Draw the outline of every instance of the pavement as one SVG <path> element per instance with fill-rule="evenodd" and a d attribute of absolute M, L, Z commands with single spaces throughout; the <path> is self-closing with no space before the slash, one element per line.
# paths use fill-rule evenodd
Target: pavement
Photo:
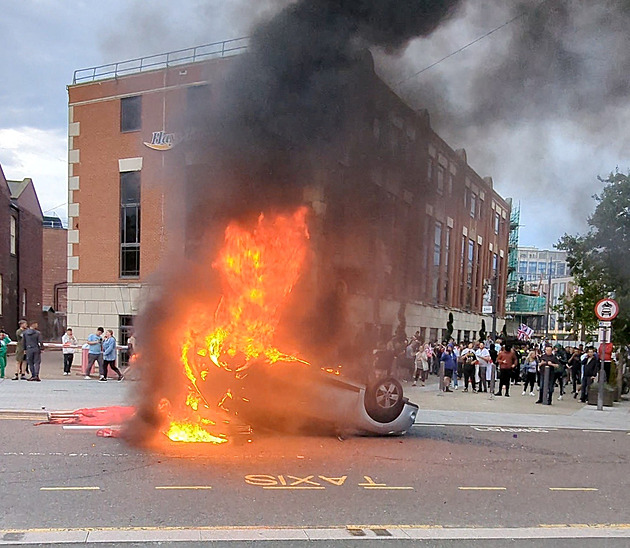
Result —
<path fill-rule="evenodd" d="M 630 402 L 626 400 L 600 411 L 593 406 L 583 404 L 568 394 L 558 402 L 558 389 L 554 393 L 553 405 L 549 406 L 534 404 L 537 398 L 522 394 L 522 386 L 512 386 L 510 397 L 495 397 L 485 393 L 465 393 L 462 389 L 445 394 L 437 389 L 437 377 L 431 375 L 425 387 L 413 387 L 410 382 L 403 382 L 405 396 L 420 407 L 416 425 L 465 425 L 483 428 L 525 428 L 630 431 Z M 50 411 L 68 411 L 80 408 L 128 405 L 133 402 L 134 389 L 140 381 L 125 379 L 122 383 L 112 379 L 107 382 L 100 382 L 94 372 L 92 380 L 85 380 L 78 365 L 74 366 L 70 376 L 63 376 L 62 355 L 57 351 L 43 352 L 40 383 L 12 380 L 14 362 L 9 355 L 7 370 L 10 378 L 0 379 L 0 416 L 44 417 Z"/>

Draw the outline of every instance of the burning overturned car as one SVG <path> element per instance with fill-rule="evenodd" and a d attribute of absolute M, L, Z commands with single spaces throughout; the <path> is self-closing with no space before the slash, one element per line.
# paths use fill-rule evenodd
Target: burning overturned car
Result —
<path fill-rule="evenodd" d="M 342 374 L 343 366 L 317 367 L 295 350 L 290 353 L 279 350 L 277 342 L 277 330 L 291 293 L 303 269 L 308 250 L 307 208 L 301 207 L 292 214 L 277 214 L 268 218 L 261 214 L 252 229 L 232 221 L 225 230 L 225 244 L 212 264 L 221 281 L 221 295 L 215 310 L 198 310 L 186 316 L 194 318 L 180 326 L 176 339 L 180 341 L 179 354 L 180 367 L 168 370 L 165 376 L 151 377 L 147 391 L 149 395 L 140 401 L 137 416 L 143 418 L 155 407 L 157 419 L 149 420 L 172 441 L 225 443 L 234 432 L 246 425 L 262 430 L 325 432 L 342 435 L 354 433 L 384 435 L 405 433 L 413 424 L 419 408 L 404 397 L 401 384 L 395 378 L 382 378 L 368 384 L 353 381 Z"/>

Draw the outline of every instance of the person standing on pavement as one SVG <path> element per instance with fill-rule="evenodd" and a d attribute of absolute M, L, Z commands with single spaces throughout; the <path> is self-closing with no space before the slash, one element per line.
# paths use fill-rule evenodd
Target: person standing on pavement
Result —
<path fill-rule="evenodd" d="M 12 342 L 10 338 L 3 329 L 0 329 L 0 378 L 5 378 L 6 358 L 9 343 Z"/>
<path fill-rule="evenodd" d="M 490 352 L 485 346 L 484 342 L 480 342 L 479 347 L 476 352 L 479 370 L 479 385 L 478 392 L 487 392 L 488 388 L 487 377 L 487 373 L 488 367 L 492 365 L 492 360 Z"/>
<path fill-rule="evenodd" d="M 599 347 L 597 352 L 601 365 L 603 365 L 605 374 L 606 375 L 605 382 L 609 382 L 610 378 L 612 359 L 613 350 L 614 350 L 612 341 L 607 343 L 601 343 Z"/>
<path fill-rule="evenodd" d="M 536 403 L 541 404 L 543 403 L 546 373 L 546 369 L 549 369 L 547 392 L 548 392 L 549 404 L 550 406 L 552 403 L 552 399 L 555 381 L 554 383 L 555 372 L 559 365 L 558 357 L 553 352 L 553 347 L 548 343 L 544 352 L 539 360 L 539 366 L 538 366 L 540 375 L 539 380 L 539 397 Z"/>
<path fill-rule="evenodd" d="M 587 350 L 587 354 L 583 361 L 583 372 L 581 392 L 580 400 L 582 403 L 586 403 L 588 399 L 588 393 L 591 385 L 600 371 L 601 365 L 599 358 L 595 355 L 595 351 L 594 347 L 589 347 Z"/>
<path fill-rule="evenodd" d="M 41 380 L 39 376 L 41 363 L 41 352 L 43 349 L 43 344 L 41 334 L 38 329 L 38 322 L 32 321 L 28 329 L 23 334 L 24 345 L 27 363 L 31 376 L 28 380 L 38 382 Z"/>
<path fill-rule="evenodd" d="M 429 368 L 427 352 L 428 344 L 421 346 L 415 356 L 415 371 L 414 380 L 412 386 L 416 386 L 419 378 L 421 379 L 421 385 L 424 386 L 428 375 Z"/>
<path fill-rule="evenodd" d="M 99 373 L 101 373 L 103 368 L 103 357 L 102 344 L 104 329 L 103 327 L 98 327 L 95 333 L 89 335 L 87 339 L 87 344 L 89 345 L 88 360 L 87 366 L 85 372 L 86 373 L 85 378 L 87 380 L 91 379 L 91 373 L 94 362 L 97 362 L 99 367 Z"/>
<path fill-rule="evenodd" d="M 530 395 L 533 396 L 535 395 L 534 390 L 536 379 L 536 375 L 538 367 L 538 363 L 536 353 L 534 350 L 530 350 L 524 362 L 525 370 L 524 388 L 523 389 L 522 395 L 526 395 L 528 386 L 530 387 Z"/>
<path fill-rule="evenodd" d="M 558 360 L 558 364 L 555 371 L 554 376 L 554 383 L 557 382 L 559 386 L 560 394 L 558 398 L 559 402 L 563 399 L 564 393 L 564 386 L 566 374 L 566 368 L 568 361 L 568 357 L 566 352 L 563 347 L 559 343 L 555 347 L 555 354 Z"/>
<path fill-rule="evenodd" d="M 464 382 L 464 392 L 468 392 L 469 381 L 472 386 L 472 391 L 476 394 L 475 367 L 478 361 L 473 347 L 473 343 L 471 341 L 466 348 L 461 351 L 461 356 L 463 368 Z"/>
<path fill-rule="evenodd" d="M 574 399 L 577 398 L 578 393 L 577 390 L 577 386 L 581 381 L 581 370 L 582 366 L 581 359 L 581 352 L 579 348 L 573 348 L 572 354 L 569 360 L 568 365 L 570 369 L 571 378 L 572 386 L 572 391 Z"/>
<path fill-rule="evenodd" d="M 16 370 L 15 377 L 11 380 L 20 380 L 18 379 L 26 380 L 26 373 L 29 371 L 23 367 L 27 367 L 25 360 L 25 354 L 23 336 L 24 331 L 28 328 L 28 322 L 24 319 L 19 321 L 19 326 L 16 332 L 16 341 L 17 343 L 15 357 L 16 355 Z"/>
<path fill-rule="evenodd" d="M 103 346 L 103 364 L 99 381 L 107 381 L 108 368 L 111 368 L 118 376 L 118 381 L 123 381 L 123 376 L 120 371 L 116 366 L 116 354 L 117 348 L 116 341 L 113 335 L 113 331 L 109 329 L 104 333 Z"/>
<path fill-rule="evenodd" d="M 72 328 L 68 328 L 65 333 L 62 337 L 62 349 L 63 359 L 64 375 L 69 377 L 73 361 L 74 353 L 74 347 L 78 346 L 78 341 L 74 335 Z"/>
<path fill-rule="evenodd" d="M 509 347 L 503 347 L 501 351 L 498 353 L 497 360 L 500 368 L 499 373 L 500 382 L 498 390 L 495 394 L 495 396 L 502 396 L 502 387 L 505 386 L 505 396 L 509 398 L 509 393 L 510 381 L 515 367 L 517 363 L 517 359 L 513 350 Z"/>
<path fill-rule="evenodd" d="M 456 376 L 457 365 L 454 357 L 453 350 L 453 345 L 450 343 L 442 354 L 439 361 L 444 363 L 444 380 L 442 390 L 446 392 L 452 392 L 450 389 L 450 383 L 452 378 L 455 373 Z"/>

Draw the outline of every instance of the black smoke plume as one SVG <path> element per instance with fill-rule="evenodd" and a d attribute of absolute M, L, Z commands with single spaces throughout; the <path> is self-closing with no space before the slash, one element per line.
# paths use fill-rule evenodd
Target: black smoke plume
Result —
<path fill-rule="evenodd" d="M 343 133 L 352 123 L 353 116 L 368 108 L 365 87 L 374 83 L 369 47 L 377 47 L 388 53 L 398 52 L 414 37 L 428 35 L 455 12 L 459 0 L 303 0 L 290 5 L 254 28 L 248 52 L 234 59 L 233 67 L 222 85 L 211 85 L 210 96 L 192 119 L 197 127 L 196 138 L 188 144 L 190 156 L 197 160 L 186 167 L 188 177 L 171 195 L 185 196 L 185 223 L 190 230 L 185 243 L 191 250 L 191 261 L 172 263 L 161 272 L 160 291 L 147 306 L 139 321 L 138 334 L 146 379 L 136 419 L 126 430 L 138 442 L 161 423 L 157 411 L 161 398 L 172 398 L 180 373 L 178 341 L 171 337 L 184 317 L 181 310 L 193 309 L 196 302 L 206 302 L 209 310 L 217 303 L 218 283 L 212 271 L 195 264 L 195 257 L 210 253 L 221 244 L 223 229 L 229 219 L 249 219 L 263 211 L 280 210 L 303 202 L 302 185 L 311 181 L 321 163 L 343 139 Z M 345 287 L 333 281 L 330 287 L 320 283 L 315 290 L 297 292 L 300 308 L 295 315 L 296 337 L 322 353 L 340 349 L 343 336 L 343 306 Z"/>

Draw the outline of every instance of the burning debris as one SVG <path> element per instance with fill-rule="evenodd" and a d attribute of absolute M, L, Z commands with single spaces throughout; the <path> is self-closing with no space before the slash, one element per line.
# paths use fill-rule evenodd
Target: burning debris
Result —
<path fill-rule="evenodd" d="M 345 420 L 353 428 L 382 433 L 403 433 L 412 423 L 418 408 L 406 401 L 396 380 L 386 379 L 372 390 L 344 379 L 329 357 L 338 355 L 343 333 L 343 289 L 323 271 L 316 275 L 309 271 L 311 249 L 303 188 L 318 176 L 319 160 L 328 157 L 333 164 L 335 152 L 354 116 L 366 106 L 366 51 L 373 46 L 392 52 L 401 48 L 412 38 L 428 34 L 453 13 L 460 1 L 400 0 L 303 0 L 293 3 L 254 30 L 249 51 L 234 61 L 234 69 L 221 89 L 216 91 L 215 101 L 220 107 L 195 114 L 200 138 L 190 145 L 190 157 L 205 158 L 196 167 L 198 185 L 189 184 L 183 192 L 188 202 L 186 225 L 198 234 L 186 241 L 191 260 L 177 262 L 162 271 L 161 296 L 148 304 L 137 326 L 142 349 L 141 362 L 145 375 L 135 417 L 127 424 L 126 437 L 141 444 L 159 431 L 176 441 L 226 442 L 236 421 L 243 417 L 269 427 L 300 426 L 316 415 L 337 430 Z M 387 392 L 386 408 L 377 408 L 376 397 Z"/>

